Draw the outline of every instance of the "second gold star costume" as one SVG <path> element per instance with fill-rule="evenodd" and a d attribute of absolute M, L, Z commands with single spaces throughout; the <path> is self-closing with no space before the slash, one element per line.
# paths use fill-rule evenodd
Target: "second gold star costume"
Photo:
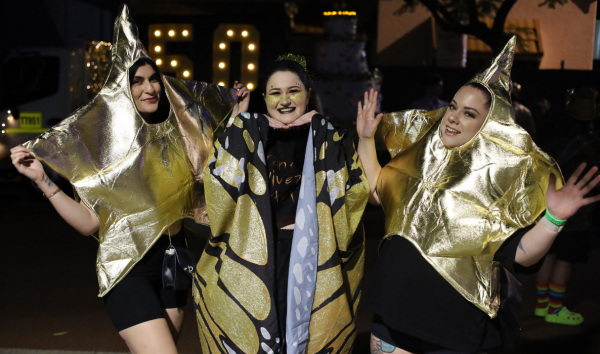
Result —
<path fill-rule="evenodd" d="M 79 109 L 61 123 L 39 137 L 25 144 L 37 158 L 71 182 L 80 198 L 99 218 L 99 246 L 97 262 L 97 272 L 101 296 L 105 295 L 120 281 L 146 253 L 170 225 L 184 218 L 207 222 L 203 185 L 203 173 L 208 153 L 212 146 L 213 132 L 228 115 L 236 101 L 235 91 L 215 85 L 163 76 L 164 94 L 171 104 L 171 111 L 167 120 L 159 124 L 147 124 L 140 115 L 131 96 L 128 74 L 128 70 L 138 59 L 149 57 L 138 37 L 137 27 L 130 19 L 126 5 L 115 23 L 110 73 L 101 91 L 90 103 Z"/>
<path fill-rule="evenodd" d="M 409 240 L 438 273 L 446 280 L 466 299 L 492 318 L 496 316 L 499 304 L 498 279 L 493 278 L 494 255 L 505 240 L 518 230 L 530 226 L 546 208 L 545 195 L 550 173 L 558 177 L 557 188 L 562 185 L 561 172 L 552 158 L 537 147 L 525 130 L 515 124 L 510 97 L 510 72 L 514 56 L 515 38 L 513 38 L 491 64 L 469 82 L 479 83 L 489 90 L 492 100 L 488 115 L 479 132 L 468 142 L 457 148 L 445 148 L 440 136 L 440 124 L 447 107 L 429 112 L 414 110 L 385 114 L 379 126 L 378 134 L 384 141 L 393 159 L 382 169 L 378 182 L 377 191 L 386 215 L 386 237 L 400 236 Z"/>

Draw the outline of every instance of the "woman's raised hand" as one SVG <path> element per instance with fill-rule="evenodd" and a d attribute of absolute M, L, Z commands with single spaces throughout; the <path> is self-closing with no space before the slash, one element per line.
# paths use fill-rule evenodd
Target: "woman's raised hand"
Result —
<path fill-rule="evenodd" d="M 594 166 L 578 181 L 581 174 L 586 167 L 586 163 L 582 163 L 571 176 L 563 187 L 555 191 L 556 177 L 551 174 L 546 197 L 547 205 L 549 211 L 552 216 L 560 220 L 566 220 L 575 214 L 581 207 L 595 202 L 600 200 L 600 195 L 592 197 L 585 198 L 585 195 L 591 191 L 600 181 L 600 174 L 592 179 L 593 175 L 598 171 L 598 167 Z"/>
<path fill-rule="evenodd" d="M 39 183 L 43 181 L 45 174 L 43 166 L 40 161 L 36 159 L 30 154 L 30 150 L 24 147 L 19 145 L 11 149 L 11 157 L 12 163 L 18 171 L 20 173 L 24 175 L 36 183 Z"/>
<path fill-rule="evenodd" d="M 245 86 L 237 81 L 235 81 L 233 87 L 233 88 L 237 89 L 237 101 L 233 108 L 232 112 L 231 117 L 236 117 L 239 113 L 243 113 L 248 111 L 249 104 L 250 100 L 250 93 Z"/>
<path fill-rule="evenodd" d="M 365 92 L 364 97 L 364 105 L 359 100 L 358 105 L 357 124 L 357 131 L 359 138 L 366 139 L 372 139 L 374 136 L 378 125 L 383 115 L 382 113 L 381 113 L 375 117 L 375 113 L 377 105 L 378 92 L 371 89 L 369 93 Z"/>

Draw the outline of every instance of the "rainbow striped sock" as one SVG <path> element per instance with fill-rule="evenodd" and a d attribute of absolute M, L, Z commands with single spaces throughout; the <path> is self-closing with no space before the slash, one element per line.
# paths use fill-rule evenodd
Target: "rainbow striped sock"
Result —
<path fill-rule="evenodd" d="M 537 308 L 544 308 L 548 307 L 549 302 L 548 291 L 548 284 L 544 284 L 537 282 L 536 281 L 536 285 L 538 298 Z"/>
<path fill-rule="evenodd" d="M 551 281 L 549 284 L 549 295 L 550 305 L 548 309 L 548 314 L 554 314 L 559 312 L 563 307 L 563 300 L 565 293 L 566 285 L 556 283 Z"/>

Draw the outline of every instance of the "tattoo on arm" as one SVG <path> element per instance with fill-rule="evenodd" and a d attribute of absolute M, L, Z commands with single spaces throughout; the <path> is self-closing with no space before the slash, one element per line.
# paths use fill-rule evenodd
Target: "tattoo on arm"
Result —
<path fill-rule="evenodd" d="M 381 340 L 373 336 L 371 336 L 371 354 L 380 354 L 391 353 L 395 351 L 396 347 Z"/>
<path fill-rule="evenodd" d="M 49 187 L 53 186 L 53 182 L 49 179 L 47 175 L 46 174 L 44 182 L 47 183 L 48 187 Z"/>
<path fill-rule="evenodd" d="M 526 254 L 526 251 L 525 251 L 521 241 L 520 241 L 518 246 L 523 252 L 524 253 Z"/>

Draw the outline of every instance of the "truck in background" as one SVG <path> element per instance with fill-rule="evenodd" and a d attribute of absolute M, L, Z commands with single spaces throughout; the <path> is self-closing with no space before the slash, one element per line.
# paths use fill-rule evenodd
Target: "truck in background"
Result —
<path fill-rule="evenodd" d="M 34 138 L 58 123 L 87 102 L 99 92 L 108 73 L 110 62 L 110 43 L 99 41 L 86 41 L 84 47 L 75 49 L 44 47 L 16 51 L 8 55 L 0 68 L 0 81 L 11 85 L 0 85 L 0 178 L 15 178 L 15 170 L 9 157 L 11 148 Z"/>

